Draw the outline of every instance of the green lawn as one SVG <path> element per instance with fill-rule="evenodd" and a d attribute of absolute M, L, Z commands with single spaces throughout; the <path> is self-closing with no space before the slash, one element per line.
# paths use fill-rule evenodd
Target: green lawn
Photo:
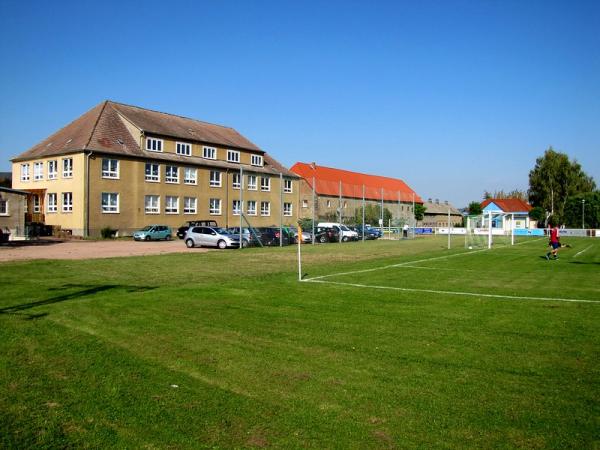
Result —
<path fill-rule="evenodd" d="M 558 261 L 545 261 L 545 240 L 522 241 L 518 246 L 478 252 L 465 251 L 456 237 L 453 250 L 445 250 L 446 239 L 426 238 L 412 241 L 335 244 L 303 247 L 305 278 L 322 277 L 319 282 L 297 282 L 296 247 L 257 249 L 97 260 L 0 263 L 0 448 L 46 447 L 143 448 L 600 448 L 600 304 L 512 298 L 508 296 L 600 300 L 600 240 L 570 239 L 573 248 L 563 250 Z M 464 293 L 507 296 L 487 297 Z"/>

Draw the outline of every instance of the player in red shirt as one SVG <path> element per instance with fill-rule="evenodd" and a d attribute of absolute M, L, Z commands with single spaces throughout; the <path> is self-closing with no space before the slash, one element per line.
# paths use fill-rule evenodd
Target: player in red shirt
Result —
<path fill-rule="evenodd" d="M 558 259 L 558 250 L 561 246 L 560 242 L 559 229 L 557 225 L 553 225 L 555 226 L 550 230 L 550 235 L 549 244 L 551 247 L 551 251 L 546 254 L 546 259 L 550 259 L 551 254 L 555 260 Z"/>

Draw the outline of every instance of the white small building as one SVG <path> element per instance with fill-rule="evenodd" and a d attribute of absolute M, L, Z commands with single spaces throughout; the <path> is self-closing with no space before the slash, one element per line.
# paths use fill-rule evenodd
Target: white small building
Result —
<path fill-rule="evenodd" d="M 532 229 L 537 227 L 537 222 L 529 218 L 529 211 L 533 208 L 526 201 L 515 198 L 507 199 L 487 199 L 481 205 L 484 217 L 484 221 L 486 221 L 490 212 L 493 214 L 492 223 L 492 228 L 507 230 L 513 229 Z M 511 220 L 513 223 L 511 227 Z"/>

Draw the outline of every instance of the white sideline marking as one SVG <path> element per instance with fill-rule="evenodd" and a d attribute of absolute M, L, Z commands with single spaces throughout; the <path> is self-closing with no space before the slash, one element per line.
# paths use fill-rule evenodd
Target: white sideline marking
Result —
<path fill-rule="evenodd" d="M 573 258 L 575 258 L 586 251 L 590 248 L 593 247 L 593 244 L 590 245 L 584 249 L 580 251 L 573 256 Z"/>
<path fill-rule="evenodd" d="M 600 300 L 577 299 L 563 298 L 534 297 L 526 296 L 515 296 L 495 294 L 490 294 L 467 292 L 448 291 L 427 289 L 409 288 L 396 287 L 372 285 L 366 285 L 354 283 L 337 282 L 333 281 L 319 280 L 313 278 L 301 281 L 318 283 L 339 285 L 366 288 L 388 290 L 394 290 L 408 292 L 420 292 L 427 293 L 466 296 L 479 297 L 494 298 L 512 300 L 525 300 L 548 301 L 587 303 L 600 303 Z"/>

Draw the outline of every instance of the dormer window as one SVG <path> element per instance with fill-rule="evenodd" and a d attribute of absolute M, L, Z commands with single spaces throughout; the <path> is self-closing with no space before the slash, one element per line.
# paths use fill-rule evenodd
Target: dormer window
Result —
<path fill-rule="evenodd" d="M 191 156 L 192 152 L 191 148 L 191 144 L 187 143 L 177 142 L 176 145 L 176 152 L 177 154 L 187 156 Z"/>
<path fill-rule="evenodd" d="M 228 162 L 239 163 L 240 161 L 240 152 L 238 151 L 231 150 L 227 150 L 227 160 Z"/>
<path fill-rule="evenodd" d="M 263 166 L 263 156 L 259 155 L 252 155 L 251 158 L 251 165 L 256 166 Z"/>
<path fill-rule="evenodd" d="M 203 149 L 203 157 L 207 159 L 211 159 L 215 160 L 216 158 L 216 149 L 217 148 L 204 146 Z"/>
<path fill-rule="evenodd" d="M 146 138 L 146 150 L 150 151 L 161 152 L 163 151 L 163 141 L 162 139 L 152 138 L 148 138 L 150 137 Z"/>

